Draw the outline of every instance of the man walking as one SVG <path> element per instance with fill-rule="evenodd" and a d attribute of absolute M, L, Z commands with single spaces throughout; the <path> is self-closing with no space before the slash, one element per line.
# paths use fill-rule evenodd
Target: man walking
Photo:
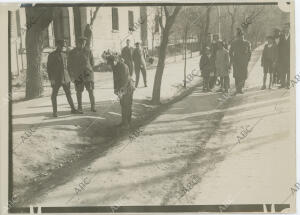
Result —
<path fill-rule="evenodd" d="M 90 49 L 85 45 L 86 40 L 85 36 L 78 39 L 76 44 L 76 48 L 70 51 L 69 55 L 68 64 L 68 68 L 70 72 L 72 78 L 75 82 L 75 87 L 78 104 L 78 112 L 83 114 L 82 105 L 82 93 L 85 87 L 89 94 L 90 101 L 91 105 L 91 111 L 96 112 L 95 106 L 94 89 L 94 74 L 93 68 L 94 62 L 92 53 Z"/>
<path fill-rule="evenodd" d="M 281 36 L 278 46 L 279 52 L 278 62 L 281 84 L 280 88 L 285 88 L 283 87 L 289 88 L 290 78 L 290 34 L 289 30 L 290 28 L 289 23 L 286 23 L 284 26 L 283 33 Z"/>
<path fill-rule="evenodd" d="M 126 46 L 122 49 L 121 54 L 122 58 L 123 58 L 126 65 L 128 66 L 130 75 L 131 77 L 133 73 L 133 65 L 132 52 L 132 48 L 130 46 L 130 41 L 128 38 L 126 41 Z"/>
<path fill-rule="evenodd" d="M 53 110 L 53 117 L 57 117 L 57 97 L 59 89 L 62 86 L 67 98 L 69 104 L 71 108 L 71 113 L 77 113 L 76 109 L 75 109 L 72 97 L 71 98 L 70 83 L 71 79 L 67 69 L 67 57 L 65 53 L 63 53 L 63 48 L 65 44 L 65 41 L 60 39 L 61 40 L 56 40 L 56 44 L 57 48 L 54 52 L 50 53 L 48 57 L 47 67 L 47 71 L 50 82 L 51 82 L 52 92 L 51 98 Z"/>
<path fill-rule="evenodd" d="M 242 31 L 242 29 L 238 28 L 237 31 L 236 38 L 232 43 L 229 51 L 231 64 L 233 65 L 233 76 L 235 79 L 236 94 L 240 93 L 241 94 L 243 93 L 242 88 L 244 87 L 245 81 L 247 78 L 248 73 L 247 69 L 249 61 L 250 61 L 251 53 L 251 47 L 250 42 L 244 39 L 244 35 Z"/>
<path fill-rule="evenodd" d="M 135 86 L 137 89 L 139 81 L 140 71 L 142 72 L 144 82 L 144 86 L 147 87 L 146 72 L 146 64 L 143 51 L 142 50 L 138 41 L 135 45 L 136 45 L 136 47 L 133 52 L 133 58 L 135 70 L 136 79 L 135 82 Z"/>

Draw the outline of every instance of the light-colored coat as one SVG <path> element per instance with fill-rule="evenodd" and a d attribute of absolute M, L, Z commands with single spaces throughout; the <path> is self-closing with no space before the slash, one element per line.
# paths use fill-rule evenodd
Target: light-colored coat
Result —
<path fill-rule="evenodd" d="M 217 76 L 221 77 L 228 76 L 229 74 L 230 63 L 229 52 L 224 48 L 217 50 L 216 55 L 215 64 L 216 68 Z"/>

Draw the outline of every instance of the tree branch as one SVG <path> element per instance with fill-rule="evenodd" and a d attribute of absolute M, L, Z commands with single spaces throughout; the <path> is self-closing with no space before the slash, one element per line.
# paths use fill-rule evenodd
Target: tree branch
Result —
<path fill-rule="evenodd" d="M 163 6 L 165 14 L 167 18 L 169 17 L 169 13 L 167 7 L 168 6 Z"/>
<path fill-rule="evenodd" d="M 96 7 L 95 11 L 94 11 L 91 19 L 90 26 L 92 27 L 93 24 L 96 18 L 98 11 L 100 8 L 101 7 Z"/>

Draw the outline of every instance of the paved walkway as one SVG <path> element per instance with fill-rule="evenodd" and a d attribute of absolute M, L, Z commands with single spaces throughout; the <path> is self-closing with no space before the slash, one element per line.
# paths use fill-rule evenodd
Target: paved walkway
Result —
<path fill-rule="evenodd" d="M 289 123 L 294 122 L 290 109 L 289 92 L 277 89 L 261 91 L 262 71 L 257 60 L 260 50 L 254 53 L 250 67 L 252 67 L 245 94 L 236 96 L 230 95 L 225 100 L 221 93 L 202 93 L 201 88 L 197 88 L 192 94 L 174 105 L 147 125 L 142 127 L 129 137 L 123 139 L 103 156 L 96 150 L 87 157 L 81 159 L 80 163 L 72 165 L 56 175 L 48 183 L 36 186 L 39 192 L 29 198 L 28 202 L 43 206 L 76 206 L 99 205 L 114 205 L 114 211 L 121 205 L 139 205 L 224 204 L 225 208 L 230 204 L 243 204 L 282 203 L 290 193 L 290 188 L 295 182 L 295 144 L 292 137 L 295 132 L 289 129 Z M 285 201 L 294 207 L 295 200 L 291 197 Z M 86 181 L 84 188 L 79 191 L 78 186 Z M 237 136 L 244 137 L 238 140 Z"/>

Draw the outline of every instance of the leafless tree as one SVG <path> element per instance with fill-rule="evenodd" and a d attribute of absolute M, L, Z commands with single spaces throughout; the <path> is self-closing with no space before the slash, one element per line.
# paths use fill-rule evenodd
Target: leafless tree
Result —
<path fill-rule="evenodd" d="M 171 29 L 174 23 L 175 19 L 181 8 L 181 6 L 172 7 L 163 6 L 163 9 L 165 18 L 165 22 L 163 22 L 163 17 L 161 16 L 160 20 L 159 18 L 159 23 L 162 30 L 162 37 L 159 50 L 159 55 L 158 62 L 156 70 L 153 88 L 152 97 L 152 101 L 155 105 L 160 103 L 161 85 L 163 73 L 165 65 L 165 61 L 167 48 L 169 39 L 169 36 L 171 32 Z"/>

